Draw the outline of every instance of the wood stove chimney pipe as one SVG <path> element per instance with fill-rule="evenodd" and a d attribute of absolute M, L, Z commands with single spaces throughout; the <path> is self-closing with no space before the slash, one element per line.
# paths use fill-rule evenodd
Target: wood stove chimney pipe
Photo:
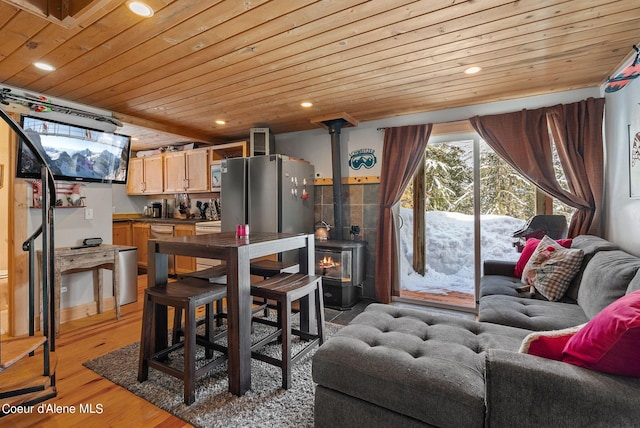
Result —
<path fill-rule="evenodd" d="M 359 122 L 346 113 L 339 113 L 341 114 L 311 120 L 311 122 L 328 129 L 331 139 L 332 167 L 333 188 L 334 210 L 334 230 L 333 239 L 343 240 L 344 232 L 343 219 L 342 182 L 340 148 L 340 137 L 342 127 L 356 126 Z"/>
<path fill-rule="evenodd" d="M 332 121 L 326 122 L 331 138 L 332 167 L 333 187 L 334 213 L 334 221 L 335 239 L 343 240 L 343 220 L 342 215 L 343 211 L 342 194 L 342 180 L 341 167 L 340 144 L 340 139 L 341 129 L 345 122 L 343 119 L 338 119 Z"/>

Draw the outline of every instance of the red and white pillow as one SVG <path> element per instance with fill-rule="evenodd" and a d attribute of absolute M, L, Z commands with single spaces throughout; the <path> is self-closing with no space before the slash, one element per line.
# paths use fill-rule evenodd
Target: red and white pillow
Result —
<path fill-rule="evenodd" d="M 551 332 L 538 332 L 528 335 L 524 340 L 519 352 L 526 353 L 560 361 L 590 369 L 618 375 L 640 378 L 640 289 L 622 297 L 609 305 L 586 324 L 568 329 Z"/>
<path fill-rule="evenodd" d="M 584 255 L 582 249 L 569 249 L 565 248 L 547 236 L 544 236 L 534 251 L 531 257 L 524 268 L 521 280 L 524 284 L 532 286 L 550 301 L 558 301 L 563 297 L 573 279 L 580 269 Z"/>
<path fill-rule="evenodd" d="M 514 269 L 514 277 L 522 277 L 522 275 L 524 268 L 539 244 L 541 240 L 536 238 L 529 238 L 526 242 L 524 247 Z M 561 239 L 555 241 L 565 248 L 571 248 L 572 243 L 573 239 Z"/>

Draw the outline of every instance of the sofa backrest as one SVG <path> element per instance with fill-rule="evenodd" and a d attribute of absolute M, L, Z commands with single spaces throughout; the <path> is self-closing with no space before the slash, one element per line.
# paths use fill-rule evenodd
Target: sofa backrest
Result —
<path fill-rule="evenodd" d="M 581 267 L 577 274 L 572 281 L 565 295 L 575 301 L 578 297 L 578 292 L 582 281 L 584 270 L 596 253 L 603 251 L 618 250 L 619 246 L 599 237 L 591 235 L 580 235 L 573 238 L 571 248 L 577 248 L 583 250 L 584 255 Z"/>
<path fill-rule="evenodd" d="M 638 272 L 629 284 L 628 288 L 627 289 L 626 294 L 630 294 L 630 293 L 635 291 L 640 290 L 640 269 Z"/>
<path fill-rule="evenodd" d="M 612 250 L 610 251 L 600 251 L 594 254 L 584 270 L 581 283 L 579 288 L 577 301 L 581 308 L 590 319 L 611 303 L 626 294 L 632 281 L 636 277 L 640 267 L 640 258 L 636 257 L 621 250 Z"/>

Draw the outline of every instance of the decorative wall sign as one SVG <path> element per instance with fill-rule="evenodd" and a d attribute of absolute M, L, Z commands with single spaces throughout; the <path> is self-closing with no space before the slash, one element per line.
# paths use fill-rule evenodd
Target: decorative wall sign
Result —
<path fill-rule="evenodd" d="M 86 206 L 84 191 L 85 184 L 79 183 L 56 181 L 55 186 L 56 195 L 57 199 L 55 203 L 55 208 L 77 208 Z M 42 184 L 40 180 L 27 180 L 32 185 L 28 188 L 29 194 L 29 208 L 41 208 L 42 188 Z"/>
<path fill-rule="evenodd" d="M 375 154 L 375 150 L 370 148 L 362 148 L 349 153 L 349 167 L 354 170 L 358 170 L 363 167 L 367 169 L 371 169 L 376 165 L 377 161 Z"/>
<path fill-rule="evenodd" d="M 640 198 L 640 104 L 636 104 L 633 114 L 633 118 L 632 123 L 629 127 L 629 175 L 630 197 L 635 198 Z"/>

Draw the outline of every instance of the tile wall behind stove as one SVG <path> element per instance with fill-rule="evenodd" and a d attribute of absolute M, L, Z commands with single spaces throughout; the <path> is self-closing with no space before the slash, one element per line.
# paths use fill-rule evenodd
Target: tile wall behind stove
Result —
<path fill-rule="evenodd" d="M 352 225 L 360 225 L 360 234 L 359 239 L 367 242 L 366 255 L 366 277 L 362 296 L 367 299 L 375 299 L 375 279 L 374 275 L 375 249 L 377 234 L 379 183 L 372 184 L 342 184 L 343 208 L 343 238 L 347 240 L 351 239 L 350 230 Z M 315 203 L 314 220 L 316 224 L 322 220 L 332 225 L 334 224 L 333 187 L 329 185 L 315 186 Z"/>

